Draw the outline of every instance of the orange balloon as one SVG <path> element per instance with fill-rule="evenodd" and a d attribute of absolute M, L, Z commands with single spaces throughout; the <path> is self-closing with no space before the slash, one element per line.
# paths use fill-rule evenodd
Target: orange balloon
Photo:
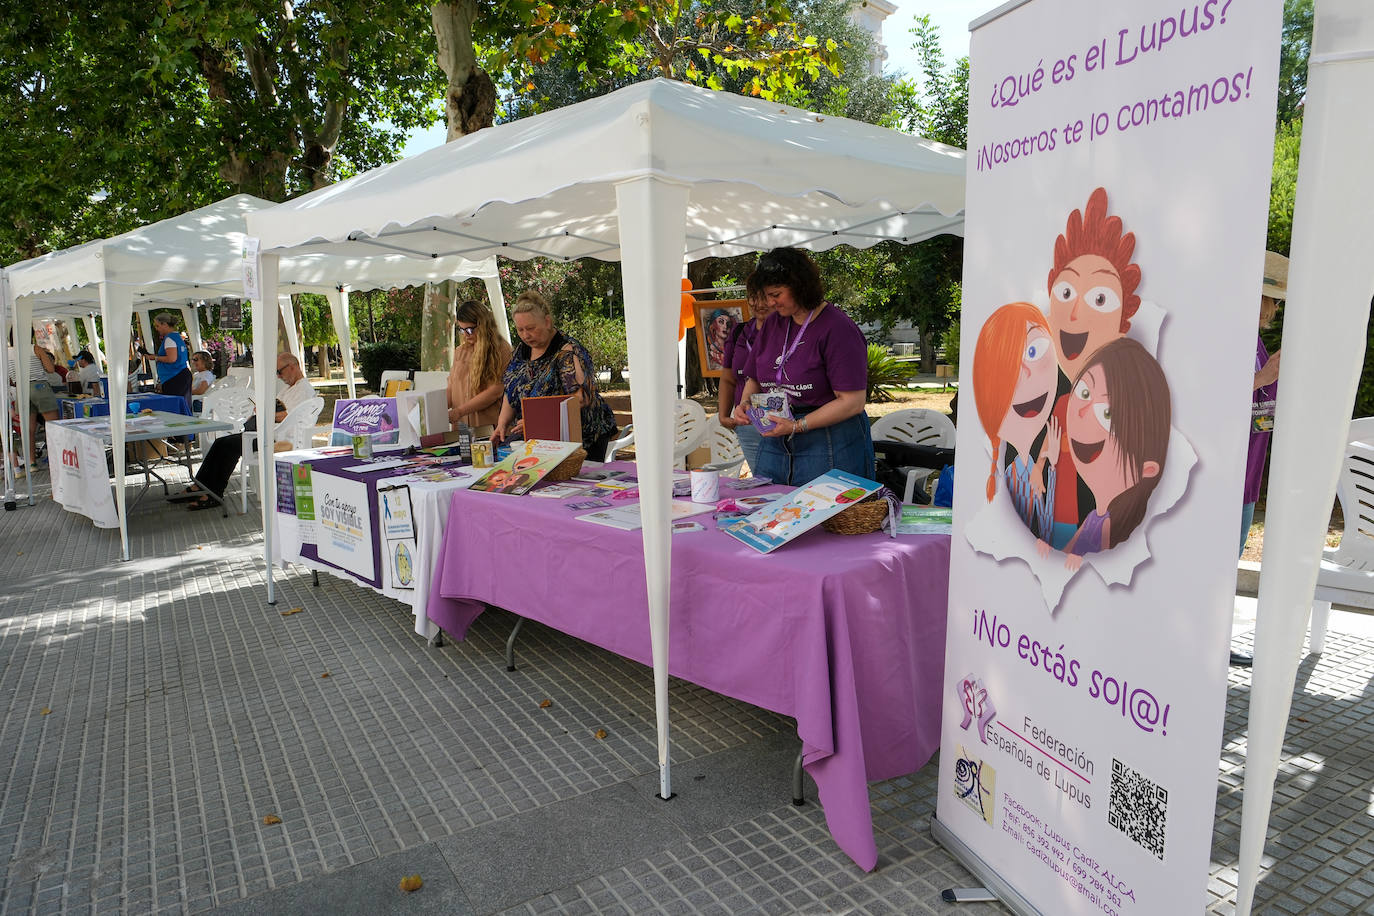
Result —
<path fill-rule="evenodd" d="M 684 292 L 681 296 L 680 314 L 678 339 L 680 340 L 684 337 L 686 330 L 695 327 L 696 321 L 694 308 L 696 301 L 692 295 Z"/>

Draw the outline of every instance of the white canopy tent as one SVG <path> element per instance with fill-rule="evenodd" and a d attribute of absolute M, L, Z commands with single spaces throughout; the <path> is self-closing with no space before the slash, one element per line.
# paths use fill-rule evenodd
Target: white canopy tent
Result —
<path fill-rule="evenodd" d="M 912 243 L 943 233 L 962 233 L 965 159 L 962 151 L 884 128 L 656 79 L 566 108 L 478 132 L 412 158 L 380 168 L 248 217 L 249 234 L 261 240 L 264 295 L 276 289 L 278 258 L 324 252 L 361 258 L 402 253 L 422 260 L 447 256 L 618 260 L 622 261 L 656 698 L 661 795 L 671 795 L 667 724 L 667 648 L 670 560 L 669 508 L 676 335 L 684 261 L 792 245 L 820 250 L 843 244 L 864 248 L 888 239 Z M 263 466 L 264 514 L 272 506 L 273 477 Z M 263 374 L 257 381 L 264 394 L 269 379 Z"/>
<path fill-rule="evenodd" d="M 123 354 L 128 353 L 131 315 L 160 302 L 195 314 L 189 303 L 206 297 L 241 294 L 245 222 L 247 215 L 274 206 L 271 202 L 247 195 L 236 195 L 208 206 L 119 235 L 15 264 L 3 271 L 5 308 L 0 310 L 0 339 L 9 319 L 17 329 L 27 329 L 36 315 L 77 316 L 100 311 L 107 339 L 112 438 L 114 442 L 116 497 L 123 558 L 129 559 L 125 491 L 124 417 L 128 368 Z M 353 366 L 348 347 L 347 290 L 385 288 L 456 278 L 483 277 L 495 312 L 505 313 L 494 257 L 478 262 L 455 256 L 421 261 L 399 255 L 361 258 L 315 253 L 282 260 L 280 279 L 267 302 L 297 291 L 323 294 L 329 300 L 335 329 L 343 346 L 350 396 L 354 395 Z M 260 375 L 276 362 L 262 357 L 276 346 L 275 322 L 266 324 L 274 309 L 256 308 L 254 312 L 254 350 Z M 18 385 L 20 416 L 28 417 L 29 388 Z M 259 404 L 272 402 L 269 389 L 259 388 Z M 6 457 L 6 493 L 13 493 L 9 461 Z M 21 340 L 18 352 L 21 367 L 28 367 Z M 31 431 L 26 421 L 23 448 L 27 451 Z M 32 482 L 27 495 L 32 504 Z"/>
<path fill-rule="evenodd" d="M 1374 126 L 1369 100 L 1374 91 L 1374 16 L 1366 0 L 1317 0 L 1292 236 L 1288 305 L 1283 328 L 1283 366 L 1273 442 L 1263 563 L 1260 582 L 1244 788 L 1236 913 L 1246 916 L 1251 910 L 1303 638 L 1309 615 L 1365 350 L 1366 330 L 1374 287 L 1374 266 L 1369 257 L 1374 231 L 1374 178 L 1365 160 L 1374 143 Z"/>

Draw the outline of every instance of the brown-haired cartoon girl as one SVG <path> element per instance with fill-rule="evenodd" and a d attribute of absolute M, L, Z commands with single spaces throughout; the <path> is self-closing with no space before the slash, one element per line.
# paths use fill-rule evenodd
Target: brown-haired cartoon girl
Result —
<path fill-rule="evenodd" d="M 1054 414 L 1062 426 L 1071 380 L 1078 376 L 1088 358 L 1102 346 L 1124 336 L 1141 301 L 1136 292 L 1141 280 L 1141 269 L 1132 262 L 1136 241 L 1133 233 L 1124 232 L 1121 217 L 1108 215 L 1107 191 L 1100 187 L 1093 190 L 1085 208 L 1070 213 L 1064 232 L 1055 239 L 1052 266 L 1047 281 L 1051 301 L 1049 319 L 1061 372 Z M 1074 474 L 1073 456 L 1065 451 L 1059 464 L 1060 485 L 1055 494 L 1053 544 L 1060 549 L 1092 508 L 1087 493 L 1080 493 Z"/>
<path fill-rule="evenodd" d="M 1059 424 L 1049 413 L 1056 390 L 1057 374 L 1050 329 L 1043 313 L 1030 303 L 1019 302 L 999 307 L 982 325 L 974 352 L 973 387 L 978 416 L 992 444 L 992 464 L 987 483 L 987 501 L 993 500 L 1000 467 L 1006 490 L 1020 518 L 1037 537 L 1049 543 L 1052 525 L 1051 509 L 1054 499 L 1060 435 Z M 1050 433 L 1037 461 L 1033 456 L 1033 445 L 1048 424 Z M 1002 442 L 1016 451 L 1003 467 Z"/>
<path fill-rule="evenodd" d="M 1065 547 L 1067 568 L 1078 569 L 1084 554 L 1112 548 L 1127 539 L 1144 518 L 1147 504 L 1163 472 L 1170 436 L 1171 410 L 1168 383 L 1158 363 L 1137 341 L 1123 338 L 1107 344 L 1089 357 L 1074 382 L 1068 409 L 1066 432 L 1080 477 L 1090 489 L 1099 508 L 1089 513 Z"/>

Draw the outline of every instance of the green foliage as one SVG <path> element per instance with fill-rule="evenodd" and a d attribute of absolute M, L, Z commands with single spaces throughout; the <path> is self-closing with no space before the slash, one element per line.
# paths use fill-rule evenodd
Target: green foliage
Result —
<path fill-rule="evenodd" d="M 943 338 L 944 362 L 957 370 L 959 365 L 960 349 L 960 326 L 959 322 L 953 322 L 946 330 Z"/>
<path fill-rule="evenodd" d="M 967 142 L 969 60 L 964 57 L 947 66 L 944 60 L 937 27 L 932 24 L 929 16 L 919 16 L 911 30 L 920 65 L 920 73 L 896 86 L 892 102 L 899 110 L 903 128 L 922 137 L 965 149 Z"/>
<path fill-rule="evenodd" d="M 331 316 L 328 300 L 321 294 L 300 294 L 297 298 L 297 305 L 300 322 L 301 344 L 307 347 L 337 344 L 338 340 Z"/>
<path fill-rule="evenodd" d="M 1277 115 L 1277 124 L 1283 125 L 1300 118 L 1307 85 L 1307 66 L 1310 53 L 1313 27 L 1313 0 L 1285 0 L 1280 55 Z"/>
<path fill-rule="evenodd" d="M 894 400 L 893 396 L 884 388 L 905 385 L 913 374 L 909 364 L 899 360 L 890 354 L 885 346 L 870 343 L 867 348 L 868 378 L 868 386 L 866 396 L 867 402 L 878 403 Z"/>
<path fill-rule="evenodd" d="M 358 369 L 363 376 L 368 387 L 378 393 L 381 389 L 380 379 L 383 371 L 392 370 L 419 370 L 420 364 L 418 338 L 406 342 L 390 340 L 363 344 L 359 347 Z"/>
<path fill-rule="evenodd" d="M 8 139 L 0 159 L 0 182 L 7 190 L 7 219 L 0 224 L 0 262 L 6 263 L 170 217 L 242 190 L 276 200 L 394 159 L 408 129 L 433 123 L 443 84 L 436 66 L 428 3 L 417 0 L 298 0 L 294 3 L 247 0 L 230 4 L 199 0 L 98 0 L 85 4 L 6 4 L 0 27 L 0 129 Z"/>
<path fill-rule="evenodd" d="M 1276 134 L 1273 161 L 1266 247 L 1270 250 L 1285 254 L 1290 251 L 1293 214 L 1296 197 L 1296 186 L 1303 121 L 1299 119 L 1280 125 Z"/>
<path fill-rule="evenodd" d="M 613 380 L 617 378 L 627 364 L 628 356 L 625 323 L 622 317 L 609 317 L 588 312 L 574 318 L 559 321 L 558 327 L 562 333 L 575 339 L 587 349 L 597 371 L 608 370 Z"/>

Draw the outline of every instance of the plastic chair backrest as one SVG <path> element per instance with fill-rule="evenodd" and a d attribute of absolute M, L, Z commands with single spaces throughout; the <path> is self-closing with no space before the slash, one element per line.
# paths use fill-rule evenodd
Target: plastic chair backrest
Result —
<path fill-rule="evenodd" d="M 736 431 L 722 426 L 718 421 L 710 424 L 709 444 L 711 455 L 710 462 L 724 470 L 736 469 L 744 463 L 745 456 Z"/>
<path fill-rule="evenodd" d="M 441 371 L 415 371 L 414 376 L 414 390 L 421 392 L 446 388 L 448 381 L 448 373 Z"/>
<path fill-rule="evenodd" d="M 406 370 L 384 370 L 381 374 L 379 382 L 379 393 L 386 391 L 388 382 L 397 381 L 409 381 L 410 377 L 410 372 Z"/>
<path fill-rule="evenodd" d="M 686 399 L 679 399 L 676 403 L 675 416 L 676 422 L 673 455 L 675 461 L 681 460 L 697 448 L 708 434 L 707 417 L 704 409 L 697 402 Z"/>
<path fill-rule="evenodd" d="M 294 449 L 311 448 L 315 425 L 324 406 L 324 398 L 319 395 L 294 406 L 277 427 L 275 437 L 277 441 L 289 441 Z"/>
<path fill-rule="evenodd" d="M 957 428 L 947 415 L 928 408 L 906 408 L 882 416 L 873 424 L 871 432 L 873 440 L 881 439 L 935 447 L 954 448 Z"/>
<path fill-rule="evenodd" d="M 233 423 L 235 433 L 242 431 L 247 420 L 255 411 L 254 405 L 246 388 L 230 388 L 207 391 L 202 398 L 202 415 L 212 419 Z"/>
<path fill-rule="evenodd" d="M 252 373 L 253 371 L 251 367 L 230 367 L 227 372 L 226 378 L 237 379 L 239 387 L 252 387 Z"/>
<path fill-rule="evenodd" d="M 1339 479 L 1337 495 L 1341 505 L 1344 518 L 1344 530 L 1340 544 L 1328 559 L 1342 566 L 1360 569 L 1374 569 L 1374 417 L 1352 419 Z"/>

